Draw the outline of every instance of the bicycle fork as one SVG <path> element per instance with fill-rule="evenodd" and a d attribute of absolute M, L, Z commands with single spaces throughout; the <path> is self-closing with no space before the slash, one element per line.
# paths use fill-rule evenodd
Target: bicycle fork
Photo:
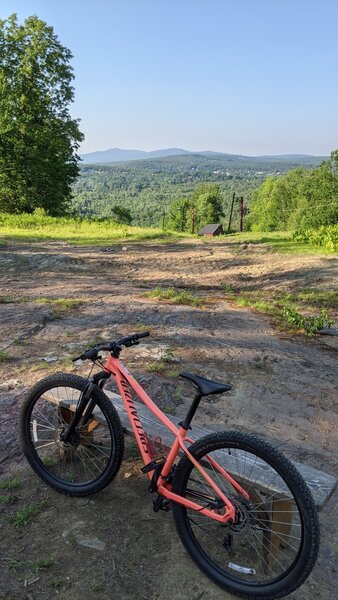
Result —
<path fill-rule="evenodd" d="M 60 436 L 61 441 L 66 444 L 71 442 L 78 426 L 82 418 L 81 426 L 85 426 L 92 416 L 96 404 L 95 399 L 91 397 L 95 387 L 102 387 L 105 379 L 110 378 L 110 373 L 103 371 L 94 375 L 88 382 L 85 389 L 80 396 L 80 400 L 73 419 L 69 425 L 69 426 Z"/>

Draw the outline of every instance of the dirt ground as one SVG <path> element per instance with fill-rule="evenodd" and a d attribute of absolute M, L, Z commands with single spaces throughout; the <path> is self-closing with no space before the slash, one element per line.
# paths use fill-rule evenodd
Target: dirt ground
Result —
<path fill-rule="evenodd" d="M 211 429 L 230 428 L 253 431 L 279 445 L 292 458 L 337 476 L 337 349 L 325 335 L 310 339 L 278 333 L 268 318 L 229 303 L 223 289 L 231 285 L 247 290 L 261 289 L 299 291 L 304 288 L 334 289 L 337 284 L 337 257 L 330 255 L 290 255 L 273 253 L 267 244 L 232 243 L 222 240 L 186 240 L 172 244 L 142 243 L 99 248 L 72 246 L 62 243 L 13 243 L 0 246 L 1 301 L 0 306 L 0 404 L 2 415 L 0 426 L 0 482 L 15 478 L 19 481 L 14 489 L 0 492 L 6 498 L 0 506 L 0 598 L 10 600 L 62 598 L 73 600 L 111 598 L 161 600 L 215 600 L 232 598 L 205 578 L 188 558 L 176 534 L 171 514 L 153 513 L 145 479 L 134 465 L 132 452 L 115 481 L 101 493 L 89 499 L 64 498 L 45 486 L 32 472 L 22 456 L 18 441 L 18 413 L 25 393 L 34 382 L 51 372 L 74 369 L 70 359 L 94 342 L 111 339 L 148 328 L 152 336 L 144 344 L 125 351 L 124 361 L 161 408 L 181 417 L 192 399 L 190 387 L 176 376 L 181 369 L 233 384 L 231 393 L 201 405 L 195 422 Z M 296 600 L 330 600 L 335 597 L 337 576 L 337 493 L 321 512 L 322 543 L 319 560 L 309 580 L 289 598 Z M 158 286 L 190 289 L 206 301 L 202 308 L 161 302 L 145 297 L 143 293 Z M 31 523 L 15 527 L 9 519 L 26 506 L 38 507 Z M 94 548 L 79 543 L 84 536 L 101 542 Z M 60 299 L 79 300 L 73 307 L 66 306 Z M 79 374 L 88 373 L 88 366 L 77 367 Z M 172 361 L 163 365 L 162 357 L 170 355 Z"/>

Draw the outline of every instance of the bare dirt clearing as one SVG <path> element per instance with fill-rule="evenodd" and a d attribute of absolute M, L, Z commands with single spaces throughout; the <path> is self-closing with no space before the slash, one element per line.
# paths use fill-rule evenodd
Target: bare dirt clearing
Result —
<path fill-rule="evenodd" d="M 123 473 L 131 467 L 125 462 L 122 474 L 110 487 L 90 501 L 60 497 L 39 482 L 22 459 L 18 444 L 17 418 L 24 392 L 33 382 L 52 371 L 73 369 L 69 359 L 91 343 L 148 328 L 152 334 L 150 341 L 124 353 L 126 362 L 158 404 L 178 416 L 184 413 L 191 397 L 190 387 L 176 376 L 181 369 L 233 383 L 233 390 L 225 396 L 201 404 L 195 421 L 214 429 L 233 428 L 254 431 L 278 444 L 293 458 L 337 475 L 337 352 L 321 338 L 310 339 L 278 333 L 267 318 L 228 303 L 223 289 L 229 284 L 245 290 L 297 291 L 310 287 L 331 290 L 337 285 L 337 258 L 331 255 L 291 255 L 274 253 L 267 244 L 237 244 L 224 241 L 185 240 L 174 244 L 139 243 L 100 248 L 78 247 L 60 243 L 9 244 L 0 247 L 1 289 L 0 293 L 1 361 L 0 405 L 2 410 L 0 448 L 1 480 L 18 477 L 21 483 L 11 492 L 0 491 L 7 498 L 2 505 L 1 530 L 0 595 L 13 599 L 34 598 L 145 598 L 162 600 L 231 598 L 207 580 L 187 558 L 174 530 L 171 515 L 153 514 L 146 480 L 134 476 L 124 480 Z M 332 524 L 337 495 L 322 512 L 322 547 L 319 563 L 309 581 L 292 596 L 298 600 L 334 598 L 337 553 Z M 143 293 L 158 286 L 193 290 L 206 302 L 202 308 L 160 302 L 144 297 Z M 18 510 L 42 501 L 40 509 L 30 524 L 14 527 L 6 518 Z M 83 546 L 78 542 L 76 530 L 106 543 L 104 551 Z M 51 565 L 42 567 L 36 566 L 50 551 Z M 88 365 L 77 369 L 83 374 L 88 372 Z M 79 301 L 69 306 L 63 299 Z M 162 361 L 164 355 L 171 357 L 171 361 Z M 180 583 L 176 592 L 173 581 Z M 23 583 L 35 580 L 25 588 Z"/>

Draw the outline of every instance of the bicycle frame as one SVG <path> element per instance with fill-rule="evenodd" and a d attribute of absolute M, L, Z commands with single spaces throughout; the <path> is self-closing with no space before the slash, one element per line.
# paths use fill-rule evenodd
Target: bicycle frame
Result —
<path fill-rule="evenodd" d="M 164 426 L 168 428 L 175 437 L 175 439 L 161 470 L 157 484 L 157 493 L 169 500 L 180 504 L 221 523 L 235 522 L 235 508 L 231 502 L 189 451 L 184 442 L 193 443 L 191 439 L 187 437 L 187 430 L 182 427 L 176 427 L 164 413 L 158 408 L 145 391 L 129 372 L 120 360 L 110 355 L 104 366 L 104 370 L 112 375 L 117 385 L 130 421 L 133 432 L 141 453 L 145 466 L 149 465 L 154 459 L 133 400 L 130 393 L 130 388 L 135 392 L 137 396 Z M 216 512 L 173 492 L 171 484 L 167 482 L 167 478 L 170 473 L 175 460 L 180 450 L 184 452 L 215 492 L 216 497 L 224 502 L 224 513 L 220 514 L 219 508 Z M 249 495 L 212 457 L 206 457 L 211 466 L 227 479 L 237 492 L 249 500 Z M 147 473 L 150 480 L 152 479 L 153 469 Z"/>

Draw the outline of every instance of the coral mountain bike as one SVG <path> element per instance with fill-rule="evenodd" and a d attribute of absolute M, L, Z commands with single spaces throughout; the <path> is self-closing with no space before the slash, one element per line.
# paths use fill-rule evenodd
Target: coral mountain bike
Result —
<path fill-rule="evenodd" d="M 150 333 L 144 332 L 90 348 L 75 360 L 90 360 L 104 368 L 89 379 L 72 374 L 57 373 L 38 382 L 26 397 L 21 414 L 21 438 L 23 451 L 32 468 L 48 484 L 58 491 L 69 495 L 84 496 L 100 491 L 112 481 L 121 466 L 124 448 L 124 433 L 118 413 L 102 388 L 109 377 L 113 377 L 123 401 L 144 463 L 142 470 L 149 478 L 149 491 L 156 495 L 153 505 L 154 510 L 172 510 L 177 531 L 186 550 L 201 570 L 218 585 L 243 598 L 260 599 L 274 599 L 287 595 L 301 585 L 312 571 L 318 553 L 319 531 L 317 514 L 310 491 L 294 465 L 276 448 L 253 435 L 235 431 L 211 433 L 194 442 L 188 434 L 194 414 L 202 397 L 223 393 L 231 389 L 231 385 L 218 383 L 186 372 L 179 374 L 196 385 L 196 393 L 186 416 L 177 426 L 160 410 L 120 361 L 121 348 L 135 345 Z M 132 396 L 132 391 L 174 436 L 172 447 L 161 455 L 154 454 L 154 447 L 144 430 Z M 101 362 L 100 350 L 109 352 L 106 362 Z"/>

